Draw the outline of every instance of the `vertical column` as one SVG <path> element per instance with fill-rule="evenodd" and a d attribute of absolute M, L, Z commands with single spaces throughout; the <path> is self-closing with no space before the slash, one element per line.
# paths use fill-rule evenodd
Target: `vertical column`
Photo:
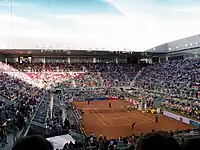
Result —
<path fill-rule="evenodd" d="M 93 57 L 93 63 L 96 63 L 96 59 L 97 58 Z"/>
<path fill-rule="evenodd" d="M 53 93 L 51 93 L 50 100 L 50 116 L 51 120 L 53 116 L 53 109 L 54 97 Z"/>
<path fill-rule="evenodd" d="M 144 104 L 144 109 L 147 109 L 147 103 Z"/>
<path fill-rule="evenodd" d="M 69 58 L 68 56 L 67 61 L 70 65 L 71 59 L 70 61 L 70 57 Z"/>
<path fill-rule="evenodd" d="M 118 64 L 118 58 L 116 56 L 116 64 Z"/>
<path fill-rule="evenodd" d="M 43 67 L 43 71 L 45 71 L 45 66 L 46 60 L 45 56 L 43 59 L 42 57 Z"/>
<path fill-rule="evenodd" d="M 141 101 L 138 105 L 138 110 L 142 110 L 143 108 L 142 107 L 143 105 Z"/>
<path fill-rule="evenodd" d="M 6 56 L 5 61 L 6 65 L 8 60 Z"/>
<path fill-rule="evenodd" d="M 198 49 L 197 49 L 195 54 L 195 58 L 198 58 Z"/>
<path fill-rule="evenodd" d="M 147 62 L 151 64 L 153 63 L 153 60 L 151 59 L 147 59 Z"/>

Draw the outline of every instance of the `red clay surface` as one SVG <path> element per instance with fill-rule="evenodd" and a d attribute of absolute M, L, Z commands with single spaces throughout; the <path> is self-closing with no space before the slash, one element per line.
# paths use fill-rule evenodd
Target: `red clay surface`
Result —
<path fill-rule="evenodd" d="M 153 130 L 151 129 L 159 130 L 170 131 L 170 130 L 174 131 L 178 129 L 178 130 L 189 129 L 193 127 L 188 125 L 161 115 L 157 116 L 159 117 L 159 121 L 158 123 L 154 123 L 155 119 L 155 115 L 148 113 L 143 113 L 142 111 L 136 110 L 132 110 L 134 111 L 120 112 L 113 112 L 99 113 L 88 113 L 83 115 L 82 118 L 83 118 L 82 122 L 84 126 L 85 132 L 89 135 L 94 134 L 97 136 L 101 135 L 106 136 L 109 138 L 117 138 L 121 136 L 129 136 L 133 133 L 139 134 L 144 133 L 150 132 Z M 89 108 L 94 109 L 101 109 L 108 108 L 108 103 L 111 102 L 112 104 L 112 108 L 122 108 L 123 106 L 128 104 L 131 105 L 131 104 L 122 100 L 116 100 L 114 101 L 92 101 L 89 106 L 87 102 L 88 101 L 79 102 L 75 102 L 76 107 L 79 109 L 85 109 Z M 132 122 L 136 122 L 135 128 L 132 130 Z"/>

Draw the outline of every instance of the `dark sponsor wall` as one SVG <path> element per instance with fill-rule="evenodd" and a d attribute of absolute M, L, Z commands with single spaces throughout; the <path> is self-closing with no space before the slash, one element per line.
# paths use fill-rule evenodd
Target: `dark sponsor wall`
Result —
<path fill-rule="evenodd" d="M 152 63 L 159 63 L 159 57 L 153 57 L 152 59 Z"/>
<path fill-rule="evenodd" d="M 128 57 L 127 59 L 127 63 L 130 64 L 138 64 L 139 59 L 137 58 L 139 57 Z"/>
<path fill-rule="evenodd" d="M 7 62 L 10 63 L 15 63 L 16 61 L 17 60 L 13 57 L 7 57 Z"/>
<path fill-rule="evenodd" d="M 5 60 L 6 58 L 2 55 L 0 55 L 0 62 L 4 62 L 5 64 Z"/>
<path fill-rule="evenodd" d="M 184 56 L 182 55 L 180 56 L 172 56 L 168 58 L 170 61 L 175 60 L 183 60 L 184 58 Z"/>

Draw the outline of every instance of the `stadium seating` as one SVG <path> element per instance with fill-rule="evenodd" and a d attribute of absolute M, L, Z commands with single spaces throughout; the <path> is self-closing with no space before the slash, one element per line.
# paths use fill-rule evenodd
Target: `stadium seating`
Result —
<path fill-rule="evenodd" d="M 63 88 L 63 97 L 68 99 L 72 98 L 82 100 L 80 99 L 99 97 L 97 98 L 110 97 L 119 97 L 122 95 L 126 96 L 128 100 L 132 100 L 131 96 L 136 96 L 141 100 L 145 100 L 148 108 L 153 105 L 154 101 L 163 95 L 167 98 L 159 104 L 168 109 L 175 111 L 184 112 L 184 115 L 188 115 L 191 117 L 200 118 L 199 111 L 199 106 L 200 106 L 198 98 L 200 73 L 198 68 L 200 67 L 200 59 L 193 59 L 191 60 L 179 60 L 156 64 L 148 66 L 141 71 L 141 67 L 139 66 L 124 64 L 87 64 L 79 63 L 75 64 L 59 63 L 50 63 L 44 64 L 40 63 L 36 64 L 14 64 L 7 65 L 0 62 L 0 108 L 5 108 L 1 113 L 2 121 L 9 121 L 4 118 L 14 118 L 21 119 L 19 127 L 22 129 L 25 123 L 33 116 L 32 124 L 34 121 L 44 127 L 46 132 L 45 136 L 50 136 L 64 133 L 64 129 L 68 132 L 69 131 L 81 133 L 79 129 L 80 126 L 73 114 L 75 109 L 70 107 L 68 119 L 66 117 L 66 122 L 70 121 L 70 122 L 66 129 L 63 124 L 63 118 L 60 112 L 63 111 L 58 97 L 55 97 L 55 102 L 53 105 L 53 117 L 50 116 L 50 102 L 46 99 L 50 99 L 50 92 L 41 88 L 46 86 L 50 88 L 57 85 L 59 82 L 59 87 Z M 86 141 L 67 144 L 65 145 L 64 149 L 79 149 L 92 148 L 107 149 L 113 147 L 117 149 L 126 149 L 134 147 L 139 136 L 133 135 L 127 137 L 116 139 L 108 139 L 101 137 L 98 138 L 93 135 L 86 138 Z M 192 136 L 199 134 L 198 130 L 190 130 L 185 131 L 170 132 L 181 144 L 184 137 L 186 139 Z M 117 89 L 116 87 L 129 86 L 134 79 L 134 88 L 138 88 L 141 94 L 129 94 Z M 9 123 L 11 127 L 15 123 L 15 119 Z M 150 91 L 155 91 L 158 93 L 154 94 Z"/>
<path fill-rule="evenodd" d="M 199 82 L 200 72 L 199 68 L 200 66 L 200 59 L 188 59 L 184 60 L 180 60 L 168 61 L 163 63 L 159 63 L 146 67 L 144 71 L 142 72 L 141 76 L 138 77 L 135 83 L 136 87 L 152 91 L 156 91 L 162 93 L 167 97 L 166 102 L 163 102 L 162 105 L 171 110 L 174 110 L 196 118 L 199 119 L 200 115 L 199 110 L 199 96 L 200 86 Z"/>

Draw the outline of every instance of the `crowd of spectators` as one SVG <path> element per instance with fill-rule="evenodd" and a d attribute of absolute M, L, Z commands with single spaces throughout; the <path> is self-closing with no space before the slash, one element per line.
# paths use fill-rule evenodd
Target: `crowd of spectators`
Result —
<path fill-rule="evenodd" d="M 1 128 L 2 138 L 6 144 L 6 134 L 4 126 L 15 126 L 18 128 L 12 128 L 12 133 L 15 130 L 21 130 L 30 117 L 36 110 L 36 108 L 43 97 L 46 91 L 40 88 L 40 84 L 49 86 L 56 85 L 56 82 L 62 82 L 65 88 L 64 93 L 66 99 L 72 97 L 79 99 L 94 97 L 119 96 L 125 95 L 130 96 L 114 87 L 126 86 L 130 86 L 135 76 L 141 68 L 139 66 L 124 64 L 90 64 L 78 63 L 74 64 L 62 63 L 51 63 L 43 64 L 44 63 L 33 64 L 25 63 L 21 64 L 15 63 L 8 65 L 0 64 L 0 98 Z M 160 63 L 148 66 L 143 70 L 142 70 L 134 83 L 136 88 L 154 91 L 164 94 L 168 99 L 162 103 L 162 106 L 172 110 L 179 111 L 187 115 L 200 119 L 199 110 L 199 95 L 200 85 L 199 81 L 200 73 L 200 59 L 192 59 L 190 60 L 179 60 Z M 144 146 L 141 146 L 140 138 L 143 137 L 143 145 L 145 140 L 143 136 L 137 136 L 133 135 L 129 137 L 114 139 L 111 140 L 101 136 L 98 138 L 93 135 L 90 137 L 86 138 L 85 143 L 78 141 L 75 144 L 71 143 L 65 145 L 63 149 L 84 149 L 89 147 L 91 149 L 121 149 L 120 146 L 126 149 L 131 149 L 146 150 Z M 77 128 L 78 124 L 74 123 L 70 123 L 70 119 L 68 117 L 64 122 L 62 115 L 59 104 L 55 104 L 53 108 L 53 115 L 51 118 L 50 113 L 49 102 L 43 101 L 38 108 L 33 121 L 40 122 L 53 134 L 59 132 L 63 133 L 62 130 L 65 129 L 69 132 L 69 129 Z M 144 91 L 140 99 L 146 99 L 149 105 L 153 105 L 154 100 L 156 96 Z M 184 131 L 184 134 L 176 133 L 171 133 L 182 145 L 184 142 L 183 140 L 188 133 Z M 18 70 L 10 68 L 10 65 L 18 69 Z M 192 135 L 197 132 L 193 131 Z M 37 79 L 37 84 L 34 83 Z M 19 150 L 14 147 L 14 149 Z"/>
<path fill-rule="evenodd" d="M 15 142 L 21 130 L 25 127 L 26 123 L 31 117 L 36 109 L 37 105 L 44 95 L 45 91 L 44 90 L 34 86 L 29 82 L 25 82 L 24 77 L 19 75 L 17 72 L 15 75 L 9 71 L 13 70 L 7 65 L 1 63 L 0 66 L 0 132 L 1 136 L 0 140 L 3 146 L 8 143 L 7 140 L 7 134 L 9 133 L 13 133 L 13 141 Z"/>
<path fill-rule="evenodd" d="M 186 140 L 196 136 L 199 136 L 199 129 L 190 130 L 178 131 L 178 130 L 174 132 L 170 131 L 168 133 L 159 131 L 157 132 L 156 133 L 154 129 L 152 129 L 152 133 L 146 135 L 143 133 L 142 133 L 139 135 L 132 134 L 131 136 L 125 137 L 120 137 L 116 139 L 107 139 L 107 137 L 105 136 L 99 135 L 101 136 L 97 137 L 94 135 L 87 137 L 84 143 L 79 142 L 71 143 L 73 142 L 68 143 L 67 142 L 63 148 L 63 150 L 76 149 L 74 150 L 81 149 L 98 149 L 103 150 L 107 149 L 112 150 L 120 150 L 124 149 L 129 150 L 134 150 L 137 146 L 138 142 L 140 142 L 140 139 L 145 137 L 149 135 L 159 134 L 163 134 L 173 138 L 180 144 L 178 145 L 183 145 Z M 154 144 L 158 144 L 157 142 L 156 140 Z"/>
<path fill-rule="evenodd" d="M 135 83 L 135 87 L 142 89 L 146 89 L 150 94 L 150 91 L 155 91 L 164 95 L 166 99 L 166 101 L 162 103 L 162 106 L 168 109 L 175 111 L 177 111 L 194 118 L 199 119 L 200 111 L 199 113 L 200 97 L 200 63 L 200 59 L 187 59 L 185 60 L 176 60 L 159 63 L 148 66 L 144 69 L 140 76 L 136 79 Z"/>
<path fill-rule="evenodd" d="M 198 134 L 199 134 L 199 130 L 192 130 L 172 132 L 167 133 L 167 132 L 160 131 L 154 132 L 156 131 L 152 130 L 152 133 L 144 134 L 142 132 L 142 134 L 138 136 L 134 134 L 131 136 L 122 138 L 122 137 L 117 138 L 119 139 L 107 139 L 107 138 L 100 135 L 100 137 L 96 137 L 95 135 L 90 136 L 85 139 L 85 142 L 75 141 L 75 143 L 71 142 L 65 144 L 61 150 L 82 150 L 86 149 L 97 150 L 152 150 L 150 149 L 158 150 L 162 149 L 163 150 L 169 150 L 167 149 L 176 150 L 192 150 L 197 148 L 200 146 L 199 143 L 200 138 Z M 31 149 L 29 150 L 35 149 L 50 150 L 57 149 L 51 143 L 42 137 L 38 136 L 30 136 L 24 138 L 20 140 L 13 146 L 12 150 L 20 150 Z M 184 137 L 183 134 L 187 136 L 187 138 Z"/>
<path fill-rule="evenodd" d="M 162 106 L 173 111 L 177 111 L 182 114 L 186 116 L 188 116 L 192 118 L 195 118 L 199 120 L 200 118 L 200 103 L 197 101 L 193 102 L 195 101 L 189 100 L 191 101 L 187 100 L 181 100 L 176 98 L 172 98 L 170 99 L 165 100 L 167 101 L 162 102 Z"/>
<path fill-rule="evenodd" d="M 29 63 L 17 64 L 19 63 L 15 63 L 13 64 L 9 64 L 15 67 L 21 71 L 24 72 L 32 78 L 40 82 L 42 79 L 42 82 L 48 85 L 51 85 L 60 82 L 69 81 L 65 83 L 67 87 L 75 86 L 76 87 L 100 87 L 105 86 L 103 87 L 122 86 L 129 86 L 131 81 L 133 80 L 136 74 L 140 69 L 140 67 L 136 65 L 124 64 L 115 64 L 117 63 L 109 64 L 103 64 L 95 63 L 97 64 L 85 63 L 77 63 L 73 64 L 63 63 L 49 63 L 45 64 L 39 63 L 33 64 Z"/>
<path fill-rule="evenodd" d="M 87 136 L 84 142 L 76 141 L 74 142 L 76 143 L 69 142 L 71 143 L 66 143 L 63 148 L 63 150 L 76 149 L 98 149 L 102 150 L 113 149 L 127 149 L 134 148 L 134 142 L 136 142 L 136 139 L 134 135 L 127 137 L 120 137 L 117 139 L 107 139 L 107 137 L 105 136 L 100 135 L 99 137 L 94 136 L 96 135 L 92 135 L 88 137 Z"/>
<path fill-rule="evenodd" d="M 200 87 L 199 85 L 200 69 L 199 70 L 200 64 L 200 59 L 188 59 L 184 60 L 177 60 L 154 64 L 146 67 L 141 74 L 137 79 L 136 84 L 136 86 L 145 88 L 151 90 L 156 90 L 169 93 L 170 95 L 180 97 L 184 97 L 188 98 L 189 97 L 196 98 Z"/>
<path fill-rule="evenodd" d="M 136 67 L 135 65 L 129 64 L 123 63 L 125 64 L 107 63 L 75 63 L 71 64 L 64 62 L 66 63 L 56 63 L 57 62 L 53 63 L 14 63 L 10 63 L 10 65 L 19 70 L 22 72 L 43 72 L 41 71 L 48 72 L 79 72 L 83 71 L 94 72 L 92 71 L 99 72 L 108 72 L 106 71 L 115 72 L 127 72 L 131 73 Z M 138 65 L 137 67 L 139 67 Z"/>
<path fill-rule="evenodd" d="M 123 93 L 122 91 L 115 88 L 85 88 L 77 89 L 79 88 L 73 89 L 68 89 L 68 88 L 64 90 L 64 96 L 65 98 L 63 99 L 68 99 L 72 98 L 76 100 L 84 100 L 88 98 L 97 98 L 114 97 L 120 97 L 124 94 Z"/>

